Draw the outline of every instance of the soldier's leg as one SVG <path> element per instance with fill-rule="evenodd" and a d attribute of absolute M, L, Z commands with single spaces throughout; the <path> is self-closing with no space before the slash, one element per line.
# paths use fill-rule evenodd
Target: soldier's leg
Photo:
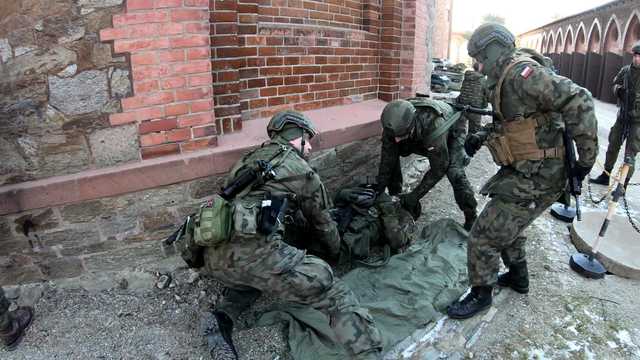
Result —
<path fill-rule="evenodd" d="M 631 124 L 629 135 L 626 141 L 625 153 L 625 157 L 624 161 L 631 165 L 625 184 L 629 182 L 634 173 L 636 164 L 636 157 L 640 149 L 640 121 L 636 121 Z"/>
<path fill-rule="evenodd" d="M 260 297 L 261 293 L 259 290 L 250 287 L 240 286 L 234 286 L 232 287 L 226 287 L 223 293 L 223 297 L 220 303 L 216 306 L 216 310 L 226 313 L 232 320 L 236 321 L 240 315 L 250 307 Z"/>
<path fill-rule="evenodd" d="M 560 194 L 554 194 L 532 201 L 513 201 L 505 198 L 495 197 L 487 204 L 479 216 L 470 233 L 468 248 L 468 264 L 469 280 L 472 286 L 494 286 L 499 268 L 499 257 L 504 250 L 508 256 L 516 258 L 524 255 L 524 241 L 517 239 L 518 235 L 527 227 L 557 199 Z"/>
<path fill-rule="evenodd" d="M 367 310 L 361 306 L 349 288 L 340 280 L 335 278 L 330 266 L 321 259 L 313 256 L 305 256 L 302 262 L 286 273 L 274 277 L 271 283 L 271 288 L 275 295 L 285 300 L 300 304 L 306 304 L 329 315 L 330 319 L 330 325 L 335 332 L 336 337 L 347 349 L 354 358 L 374 358 L 378 357 L 382 347 L 380 334 Z"/>
<path fill-rule="evenodd" d="M 619 151 L 622 144 L 622 139 L 621 139 L 623 128 L 622 121 L 618 119 L 614 124 L 610 131 L 608 138 L 609 143 L 607 148 L 605 164 L 605 170 L 610 173 L 613 169 L 618 156 Z"/>

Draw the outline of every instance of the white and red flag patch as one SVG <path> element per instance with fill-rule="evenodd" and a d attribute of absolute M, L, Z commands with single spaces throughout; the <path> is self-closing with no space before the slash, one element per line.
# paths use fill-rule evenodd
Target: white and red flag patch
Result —
<path fill-rule="evenodd" d="M 533 72 L 533 68 L 529 67 L 531 66 L 526 66 L 519 75 L 525 79 L 529 79 L 528 78 Z"/>

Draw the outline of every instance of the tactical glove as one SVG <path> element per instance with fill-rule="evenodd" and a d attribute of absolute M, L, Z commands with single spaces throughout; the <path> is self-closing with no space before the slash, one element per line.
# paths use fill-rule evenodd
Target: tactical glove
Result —
<path fill-rule="evenodd" d="M 465 151 L 468 156 L 473 157 L 482 146 L 482 140 L 480 136 L 476 134 L 471 134 L 466 138 L 464 146 Z"/>
<path fill-rule="evenodd" d="M 623 99 L 625 95 L 625 91 L 624 86 L 620 85 L 614 85 L 614 93 L 617 98 L 621 100 Z"/>
<path fill-rule="evenodd" d="M 421 214 L 421 205 L 419 201 L 419 198 L 412 193 L 405 193 L 399 195 L 400 201 L 401 206 L 410 213 L 415 221 L 419 218 Z"/>
<path fill-rule="evenodd" d="M 593 167 L 585 167 L 578 164 L 577 163 L 575 168 L 576 174 L 576 176 L 581 183 L 590 172 L 592 168 Z"/>

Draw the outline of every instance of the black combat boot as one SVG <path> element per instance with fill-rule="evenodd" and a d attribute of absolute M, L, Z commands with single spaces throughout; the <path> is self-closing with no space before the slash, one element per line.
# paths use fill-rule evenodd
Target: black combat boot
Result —
<path fill-rule="evenodd" d="M 502 287 L 509 287 L 515 291 L 522 294 L 527 294 L 529 291 L 529 279 L 527 265 L 526 261 L 515 264 L 511 264 L 509 267 L 509 271 L 498 276 L 498 285 Z"/>
<path fill-rule="evenodd" d="M 590 178 L 589 181 L 591 183 L 608 186 L 610 181 L 609 176 L 606 172 L 603 171 L 597 178 Z"/>
<path fill-rule="evenodd" d="M 464 213 L 465 217 L 465 222 L 463 226 L 465 230 L 470 231 L 474 223 L 477 218 L 477 214 L 474 210 L 473 212 L 466 212 Z"/>
<path fill-rule="evenodd" d="M 484 310 L 491 306 L 492 302 L 492 286 L 475 286 L 477 287 L 472 287 L 470 293 L 461 300 L 456 301 L 447 308 L 447 313 L 450 318 L 459 319 L 467 319 Z"/>
<path fill-rule="evenodd" d="M 238 356 L 232 339 L 233 321 L 228 315 L 220 311 L 204 312 L 201 322 L 201 329 L 204 335 L 207 339 L 208 347 L 211 359 L 218 360 L 238 360 Z"/>
<path fill-rule="evenodd" d="M 10 320 L 8 327 L 0 330 L 0 337 L 3 341 L 7 350 L 11 351 L 15 350 L 21 341 L 28 327 L 31 325 L 33 317 L 33 310 L 29 307 L 21 307 L 7 314 Z"/>

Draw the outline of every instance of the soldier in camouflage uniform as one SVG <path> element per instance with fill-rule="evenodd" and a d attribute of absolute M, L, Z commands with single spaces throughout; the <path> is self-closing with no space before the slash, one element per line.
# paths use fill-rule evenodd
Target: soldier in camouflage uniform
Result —
<path fill-rule="evenodd" d="M 633 57 L 632 64 L 624 66 L 619 72 L 614 79 L 613 91 L 618 99 L 618 105 L 620 108 L 616 121 L 610 131 L 608 139 L 609 143 L 606 155 L 605 167 L 604 172 L 594 179 L 590 179 L 590 182 L 603 185 L 609 185 L 609 174 L 612 171 L 616 161 L 623 141 L 626 120 L 624 115 L 621 110 L 624 101 L 629 98 L 629 104 L 624 104 L 629 112 L 628 121 L 630 122 L 626 142 L 624 157 L 624 162 L 629 164 L 631 167 L 625 181 L 625 187 L 627 186 L 633 174 L 635 166 L 635 158 L 640 149 L 640 42 L 636 42 L 632 48 Z"/>
<path fill-rule="evenodd" d="M 417 187 L 410 192 L 399 195 L 402 206 L 413 214 L 417 219 L 421 213 L 419 200 L 425 195 L 446 175 L 453 188 L 455 200 L 465 217 L 465 228 L 470 229 L 477 216 L 477 202 L 464 170 L 467 160 L 464 150 L 464 140 L 466 133 L 466 123 L 458 120 L 461 114 L 454 111 L 450 105 L 444 102 L 425 98 L 413 98 L 415 99 L 393 101 L 384 108 L 381 118 L 383 128 L 381 154 L 378 176 L 378 191 L 383 192 L 387 187 L 391 196 L 401 193 L 403 181 L 399 157 L 417 154 L 428 157 L 430 167 Z"/>
<path fill-rule="evenodd" d="M 29 307 L 20 307 L 13 311 L 9 311 L 10 304 L 7 298 L 5 297 L 3 289 L 0 286 L 0 336 L 7 350 L 11 351 L 15 350 L 21 341 L 27 328 L 31 325 L 33 314 L 33 310 Z"/>
<path fill-rule="evenodd" d="M 478 133 L 470 136 L 465 145 L 465 150 L 472 156 L 485 142 L 501 169 L 481 188 L 481 193 L 491 197 L 470 231 L 468 246 L 468 272 L 471 289 L 469 294 L 449 307 L 447 312 L 451 318 L 467 318 L 490 306 L 492 301 L 492 288 L 496 284 L 509 287 L 521 293 L 527 293 L 529 284 L 525 252 L 525 238 L 518 235 L 563 194 L 567 181 L 564 158 L 563 129 L 567 126 L 576 145 L 579 157 L 577 161 L 578 177 L 581 181 L 589 172 L 597 156 L 597 126 L 591 94 L 565 77 L 558 76 L 548 67 L 541 55 L 529 50 L 515 49 L 515 37 L 503 25 L 485 24 L 476 29 L 469 41 L 468 52 L 479 64 L 479 70 L 487 76 L 487 85 L 496 115 L 492 124 Z M 508 272 L 497 277 L 500 256 L 508 268 Z"/>
<path fill-rule="evenodd" d="M 336 225 L 328 211 L 330 204 L 324 187 L 318 175 L 309 165 L 305 159 L 311 149 L 308 139 L 317 133 L 308 118 L 299 112 L 287 111 L 276 114 L 270 121 L 267 128 L 270 140 L 246 155 L 233 167 L 227 179 L 227 184 L 258 160 L 267 160 L 272 163 L 276 174 L 275 178 L 249 187 L 233 200 L 233 229 L 230 240 L 215 247 L 205 248 L 204 260 L 207 272 L 227 286 L 225 297 L 217 308 L 217 321 L 230 324 L 264 292 L 278 299 L 309 306 L 326 313 L 331 320 L 329 325 L 334 329 L 337 340 L 343 344 L 353 359 L 380 359 L 382 346 L 380 335 L 368 311 L 360 306 L 350 289 L 334 275 L 330 266 L 320 258 L 305 254 L 304 250 L 288 245 L 283 238 L 287 225 L 268 235 L 260 234 L 257 230 L 257 214 L 263 200 L 270 196 L 288 196 L 291 210 L 300 212 L 305 218 L 311 236 L 318 241 L 331 257 L 337 257 L 340 249 L 340 240 Z"/>

